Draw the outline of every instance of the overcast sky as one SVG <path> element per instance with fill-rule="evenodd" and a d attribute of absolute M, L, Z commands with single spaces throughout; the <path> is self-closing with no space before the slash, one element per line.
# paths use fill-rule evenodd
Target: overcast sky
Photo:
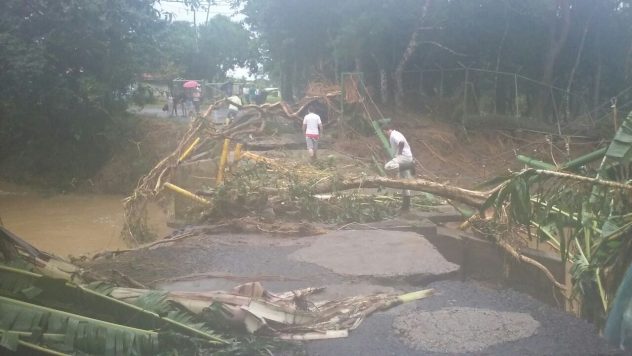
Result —
<path fill-rule="evenodd" d="M 162 12 L 166 12 L 173 13 L 174 21 L 186 21 L 193 22 L 194 16 L 192 11 L 181 2 L 172 2 L 163 1 L 155 3 L 155 8 Z M 235 10 L 230 8 L 229 2 L 227 1 L 218 0 L 215 5 L 211 6 L 209 13 L 209 17 L 212 17 L 216 15 L 223 15 L 229 17 L 234 21 L 241 21 L 244 17 L 240 14 L 236 14 Z M 255 78 L 250 76 L 247 68 L 237 68 L 233 71 L 229 71 L 227 74 L 233 77 L 240 78 L 244 77 L 251 80 Z M 196 12 L 196 19 L 198 24 L 203 23 L 206 19 L 206 9 L 201 9 Z"/>
<path fill-rule="evenodd" d="M 163 1 L 155 3 L 155 8 L 162 12 L 169 12 L 174 14 L 174 21 L 188 21 L 193 22 L 193 12 L 181 2 L 172 2 Z M 239 21 L 243 19 L 243 15 L 237 14 L 235 10 L 231 9 L 228 1 L 217 0 L 216 5 L 212 5 L 209 12 L 209 17 L 216 15 L 223 15 L 231 18 L 235 21 Z M 198 23 L 204 22 L 206 18 L 206 8 L 196 11 L 196 18 Z"/>

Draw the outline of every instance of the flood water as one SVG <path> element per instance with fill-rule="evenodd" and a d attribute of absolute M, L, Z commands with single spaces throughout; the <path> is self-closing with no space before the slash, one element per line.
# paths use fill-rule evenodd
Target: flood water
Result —
<path fill-rule="evenodd" d="M 85 194 L 46 194 L 23 187 L 0 182 L 0 216 L 4 227 L 40 249 L 64 257 L 70 255 L 77 256 L 85 254 L 89 255 L 102 250 L 113 250 L 128 247 L 120 235 L 123 224 L 123 196 L 115 195 Z M 157 207 L 152 207 L 150 214 L 150 227 L 159 236 L 165 236 L 171 231 L 166 225 L 167 216 Z"/>

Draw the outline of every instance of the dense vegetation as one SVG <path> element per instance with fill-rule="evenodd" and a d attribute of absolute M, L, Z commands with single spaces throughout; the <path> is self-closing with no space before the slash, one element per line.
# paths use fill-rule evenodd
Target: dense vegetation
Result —
<path fill-rule="evenodd" d="M 66 183 L 73 178 L 73 174 L 92 171 L 102 163 L 108 149 L 107 141 L 118 134 L 116 130 L 122 123 L 112 123 L 124 109 L 132 78 L 150 63 L 155 50 L 152 39 L 157 24 L 155 12 L 148 1 L 30 1 L 8 0 L 0 3 L 0 93 L 0 151 L 4 174 L 21 173 L 34 176 L 54 171 L 67 173 Z"/>
<path fill-rule="evenodd" d="M 114 146 L 126 140 L 134 121 L 126 112 L 130 103 L 142 104 L 152 97 L 138 81 L 147 73 L 166 81 L 178 77 L 224 81 L 228 70 L 240 66 L 263 71 L 279 83 L 285 100 L 298 99 L 309 80 L 338 82 L 344 72 L 362 72 L 371 95 L 398 109 L 431 110 L 440 105 L 460 109 L 464 118 L 475 101 L 476 114 L 534 118 L 547 123 L 575 122 L 590 118 L 590 130 L 599 124 L 600 115 L 616 103 L 620 111 L 632 111 L 632 0 L 304 0 L 226 0 L 245 17 L 242 24 L 217 15 L 200 23 L 176 22 L 153 6 L 160 0 L 4 0 L 0 2 L 0 171 L 5 178 L 34 180 L 66 186 L 88 178 L 110 157 Z M 632 246 L 625 238 L 632 227 L 628 184 L 631 158 L 632 116 L 627 117 L 598 168 L 583 165 L 564 168 L 577 174 L 571 177 L 530 170 L 511 176 L 487 203 L 509 213 L 505 220 L 528 229 L 537 226 L 537 237 L 559 251 L 563 259 L 574 262 L 573 283 L 592 319 L 599 320 L 605 316 L 625 269 L 629 266 Z M 188 7 L 202 13 L 214 0 L 181 0 Z"/>
<path fill-rule="evenodd" d="M 632 9 L 628 0 L 454 0 L 444 1 L 422 0 L 331 0 L 300 2 L 289 0 L 236 0 L 243 8 L 247 23 L 258 33 L 265 46 L 272 72 L 278 74 L 287 98 L 303 87 L 306 79 L 318 74 L 333 80 L 342 72 L 363 71 L 367 82 L 380 93 L 384 102 L 396 101 L 400 105 L 418 105 L 423 98 L 445 93 L 449 95 L 463 91 L 464 71 L 456 72 L 446 70 L 465 67 L 517 74 L 536 81 L 521 82 L 519 90 L 523 95 L 525 115 L 542 117 L 553 114 L 555 107 L 568 106 L 569 117 L 597 106 L 628 87 L 630 83 L 632 51 Z M 516 89 L 513 75 L 478 75 L 472 71 L 467 82 L 472 82 L 478 95 L 491 97 L 494 103 L 494 113 L 512 113 L 513 101 L 511 97 Z M 550 86 L 557 87 L 557 102 L 551 101 Z M 566 99 L 563 94 L 566 90 L 575 94 Z"/>
<path fill-rule="evenodd" d="M 599 108 L 609 109 L 611 97 L 618 96 L 619 110 L 631 109 L 628 89 L 632 70 L 632 12 L 630 0 L 448 0 L 343 0 L 339 1 L 247 0 L 228 0 L 245 18 L 241 24 L 219 16 L 192 23 L 171 21 L 170 15 L 156 11 L 157 0 L 87 0 L 33 1 L 7 0 L 0 2 L 0 165 L 4 176 L 51 179 L 64 184 L 89 177 L 111 154 L 112 145 L 129 131 L 124 113 L 129 102 L 146 100 L 148 96 L 138 89 L 137 81 L 143 73 L 158 74 L 160 78 L 189 77 L 218 81 L 226 79 L 226 71 L 239 65 L 266 72 L 281 84 L 283 95 L 288 101 L 300 97 L 307 81 L 315 77 L 337 82 L 342 72 L 361 71 L 374 96 L 401 109 L 429 110 L 442 106 L 479 115 L 530 116 L 549 122 L 585 117 L 598 118 Z M 180 0 L 185 6 L 198 11 L 202 19 L 211 0 Z"/>
<path fill-rule="evenodd" d="M 240 25 L 224 17 L 215 17 L 196 28 L 185 22 L 171 22 L 154 8 L 154 0 L 87 0 L 34 1 L 9 0 L 0 2 L 0 116 L 0 169 L 4 177 L 67 186 L 88 178 L 111 156 L 113 148 L 120 143 L 126 143 L 133 121 L 125 114 L 129 103 L 141 104 L 151 98 L 151 94 L 136 83 L 143 73 L 157 73 L 165 81 L 182 75 L 211 80 L 225 78 L 225 71 L 237 65 L 244 65 L 251 56 L 248 32 Z"/>

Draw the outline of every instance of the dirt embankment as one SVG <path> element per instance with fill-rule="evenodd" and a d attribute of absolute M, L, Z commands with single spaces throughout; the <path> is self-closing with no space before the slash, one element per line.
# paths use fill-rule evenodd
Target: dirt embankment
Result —
<path fill-rule="evenodd" d="M 524 155 L 551 163 L 561 163 L 593 151 L 601 141 L 588 138 L 551 136 L 541 132 L 522 130 L 504 130 L 482 126 L 475 130 L 464 131 L 457 126 L 412 115 L 406 115 L 394 121 L 395 128 L 404 133 L 421 168 L 417 170 L 417 175 L 430 180 L 469 188 L 494 177 L 505 174 L 510 170 L 520 170 L 525 166 L 516 160 L 516 155 Z M 335 146 L 337 150 L 371 161 L 371 152 L 365 148 L 370 145 L 381 154 L 381 145 L 376 137 L 365 138 L 357 136 L 351 140 L 338 140 Z"/>
<path fill-rule="evenodd" d="M 126 139 L 122 140 L 109 161 L 89 180 L 80 186 L 79 190 L 85 192 L 115 194 L 127 194 L 134 189 L 140 177 L 145 174 L 162 159 L 174 150 L 187 127 L 186 123 L 169 118 L 147 117 L 139 116 L 136 124 Z"/>
<path fill-rule="evenodd" d="M 509 170 L 519 170 L 524 166 L 515 159 L 518 154 L 524 155 L 552 163 L 561 163 L 594 150 L 600 144 L 598 140 L 579 137 L 564 137 L 526 130 L 504 130 L 483 126 L 475 130 L 464 131 L 458 126 L 431 119 L 414 114 L 408 114 L 399 117 L 394 123 L 396 128 L 405 134 L 419 163 L 417 175 L 424 178 L 443 183 L 448 183 L 468 188 L 496 176 L 506 174 Z M 129 193 L 135 186 L 139 178 L 175 148 L 181 136 L 186 130 L 186 123 L 170 118 L 148 117 L 139 117 L 138 123 L 128 139 L 121 142 L 114 155 L 91 180 L 81 186 L 82 190 L 99 193 Z M 350 139 L 342 139 L 334 136 L 334 149 L 343 154 L 363 159 L 367 163 L 372 164 L 371 152 L 382 155 L 382 150 L 379 140 L 374 136 L 367 137 L 352 133 Z"/>

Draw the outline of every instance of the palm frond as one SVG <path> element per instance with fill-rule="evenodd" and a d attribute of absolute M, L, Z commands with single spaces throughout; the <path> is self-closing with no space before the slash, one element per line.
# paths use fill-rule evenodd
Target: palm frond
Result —
<path fill-rule="evenodd" d="M 632 159 L 632 112 L 624 121 L 605 152 L 601 163 L 593 177 L 563 172 L 538 169 L 529 169 L 515 173 L 500 186 L 483 205 L 484 209 L 494 207 L 496 218 L 510 225 L 515 224 L 528 228 L 534 225 L 538 230 L 538 238 L 542 241 L 547 241 L 558 248 L 563 262 L 569 259 L 574 263 L 571 272 L 575 293 L 581 296 L 587 310 L 593 301 L 598 302 L 606 310 L 632 258 L 632 243 L 629 238 L 632 228 L 632 185 L 629 178 Z M 595 318 L 604 317 L 602 313 Z"/>
<path fill-rule="evenodd" d="M 102 351 L 113 344 L 116 352 L 122 348 L 131 352 L 138 349 L 135 345 L 133 351 L 129 345 L 133 345 L 138 335 L 159 335 L 161 340 L 182 340 L 187 338 L 206 348 L 219 348 L 231 343 L 219 336 L 194 315 L 166 302 L 164 296 L 159 293 L 149 294 L 138 299 L 136 305 L 117 300 L 107 295 L 113 288 L 103 283 L 90 285 L 95 289 L 91 289 L 60 279 L 55 279 L 31 272 L 6 266 L 0 264 L 0 294 L 3 298 L 1 330 L 8 331 L 4 335 L 5 342 L 0 345 L 15 347 L 14 343 L 10 342 L 16 335 L 8 332 L 33 332 L 42 326 L 38 324 L 25 324 L 29 320 L 40 320 L 44 314 L 49 321 L 51 315 L 62 315 L 54 321 L 57 329 L 44 328 L 47 334 L 63 334 L 66 340 L 64 345 L 48 345 L 59 351 L 77 350 L 84 352 Z M 138 339 L 137 345 L 152 345 L 156 340 Z M 92 342 L 84 342 L 84 338 L 77 337 L 78 334 L 97 338 Z M 43 308 L 30 313 L 27 310 L 32 306 Z M 153 350 L 143 347 L 143 354 Z M 178 333 L 185 337 L 177 337 Z M 77 324 L 76 319 L 82 322 Z M 44 309 L 50 314 L 45 314 Z M 60 327 L 65 324 L 65 329 Z"/>
<path fill-rule="evenodd" d="M 12 343 L 2 343 L 3 346 L 17 352 L 18 343 L 14 342 L 22 338 L 26 341 L 32 340 L 42 346 L 61 352 L 68 352 L 81 351 L 87 353 L 111 355 L 118 354 L 126 354 L 135 355 L 156 353 L 160 350 L 157 332 L 130 327 L 38 305 L 0 296 L 0 327 L 3 331 L 3 339 L 11 334 Z"/>

